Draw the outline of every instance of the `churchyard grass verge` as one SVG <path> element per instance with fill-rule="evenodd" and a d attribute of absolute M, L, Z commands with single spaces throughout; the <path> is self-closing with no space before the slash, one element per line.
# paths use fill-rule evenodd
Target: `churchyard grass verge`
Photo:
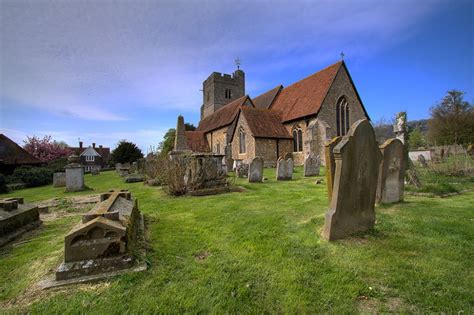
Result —
<path fill-rule="evenodd" d="M 474 278 L 472 271 L 474 231 L 472 224 L 474 191 L 447 198 L 407 196 L 405 202 L 376 208 L 377 220 L 374 230 L 341 241 L 327 242 L 320 235 L 328 205 L 325 184 L 315 185 L 316 178 L 325 180 L 324 168 L 318 177 L 302 178 L 302 168 L 297 168 L 292 181 L 275 181 L 275 169 L 265 169 L 264 176 L 269 179 L 261 183 L 248 183 L 246 179 L 235 179 L 235 184 L 246 188 L 243 192 L 201 197 L 175 197 L 166 195 L 160 187 L 145 186 L 141 183 L 124 183 L 115 172 L 103 172 L 97 176 L 86 175 L 86 184 L 93 190 L 66 194 L 64 188 L 40 187 L 27 189 L 0 196 L 23 196 L 27 202 L 104 192 L 112 188 L 129 189 L 138 200 L 139 208 L 146 217 L 149 241 L 147 259 L 150 265 L 146 272 L 124 275 L 107 281 L 42 291 L 33 286 L 46 274 L 54 270 L 63 258 L 63 237 L 80 219 L 80 213 L 69 211 L 67 216 L 45 221 L 41 228 L 26 235 L 15 243 L 0 250 L 0 307 L 4 313 L 78 313 L 83 312 L 104 313 L 210 313 L 292 313 L 417 312 L 472 313 L 474 296 L 472 289 Z M 463 182 L 463 188 L 473 188 L 474 182 Z"/>

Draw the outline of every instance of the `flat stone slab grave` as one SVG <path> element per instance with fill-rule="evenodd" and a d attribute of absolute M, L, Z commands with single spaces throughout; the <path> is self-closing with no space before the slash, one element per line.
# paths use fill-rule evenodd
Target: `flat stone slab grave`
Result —
<path fill-rule="evenodd" d="M 31 204 L 25 204 L 23 198 L 7 198 L 3 199 L 0 199 L 0 246 L 4 245 L 26 232 L 36 228 L 42 224 L 40 218 L 38 206 Z"/>

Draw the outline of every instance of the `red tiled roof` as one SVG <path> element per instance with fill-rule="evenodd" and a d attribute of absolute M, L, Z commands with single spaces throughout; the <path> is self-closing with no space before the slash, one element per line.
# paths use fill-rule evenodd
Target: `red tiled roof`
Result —
<path fill-rule="evenodd" d="M 252 100 L 256 108 L 265 109 L 269 109 L 272 104 L 276 98 L 276 97 L 283 87 L 284 86 L 280 85 L 258 96 Z"/>
<path fill-rule="evenodd" d="M 0 162 L 6 165 L 35 164 L 41 164 L 42 162 L 38 159 L 29 153 L 21 147 L 16 143 L 7 137 L 3 134 L 0 134 Z"/>
<path fill-rule="evenodd" d="M 277 112 L 267 109 L 261 109 L 245 107 L 242 107 L 241 114 L 244 116 L 247 123 L 253 136 L 261 138 L 270 138 L 291 139 L 292 137 L 284 126 L 281 122 L 281 118 Z"/>
<path fill-rule="evenodd" d="M 197 131 L 208 132 L 231 124 L 239 112 L 240 108 L 244 105 L 247 99 L 251 101 L 248 96 L 242 96 L 221 108 L 212 114 L 201 120 L 197 129 Z"/>
<path fill-rule="evenodd" d="M 289 121 L 311 115 L 317 114 L 334 79 L 343 62 L 342 60 L 312 75 L 285 88 L 281 91 L 271 107 L 272 110 L 275 110 L 280 112 L 283 122 Z"/>
<path fill-rule="evenodd" d="M 210 152 L 210 149 L 204 132 L 200 131 L 185 131 L 186 139 L 188 147 L 188 148 L 194 152 Z"/>

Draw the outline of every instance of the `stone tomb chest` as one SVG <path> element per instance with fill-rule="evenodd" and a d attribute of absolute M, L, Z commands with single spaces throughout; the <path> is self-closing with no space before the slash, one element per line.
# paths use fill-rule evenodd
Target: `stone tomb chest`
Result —
<path fill-rule="evenodd" d="M 100 196 L 100 202 L 89 212 L 82 217 L 82 221 L 73 228 L 65 237 L 65 250 L 64 261 L 56 272 L 56 280 L 63 280 L 130 268 L 135 262 L 131 251 L 135 245 L 141 222 L 141 216 L 137 206 L 137 201 L 131 198 L 131 194 L 126 190 L 111 191 Z"/>
<path fill-rule="evenodd" d="M 37 227 L 41 224 L 38 208 L 37 206 L 29 204 L 24 204 L 23 198 L 6 198 L 4 199 L 0 199 L 0 246 L 4 245 L 16 237 L 27 231 Z"/>

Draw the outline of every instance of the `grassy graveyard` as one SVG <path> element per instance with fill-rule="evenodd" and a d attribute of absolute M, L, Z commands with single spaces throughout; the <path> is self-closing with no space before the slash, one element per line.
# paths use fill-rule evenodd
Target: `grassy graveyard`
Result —
<path fill-rule="evenodd" d="M 146 272 L 123 275 L 107 281 L 41 291 L 34 285 L 45 275 L 54 271 L 63 259 L 63 237 L 80 219 L 87 207 L 76 208 L 65 200 L 49 214 L 42 227 L 0 250 L 0 312 L 63 313 L 170 313 L 197 312 L 231 313 L 362 312 L 419 312 L 472 313 L 474 306 L 473 282 L 474 240 L 474 182 L 466 180 L 461 187 L 472 191 L 447 198 L 407 196 L 405 202 L 376 208 L 377 218 L 375 230 L 342 241 L 328 242 L 319 237 L 328 205 L 326 184 L 316 185 L 316 178 L 302 178 L 302 168 L 297 168 L 294 181 L 275 182 L 275 169 L 265 169 L 266 183 L 250 184 L 241 178 L 234 181 L 246 191 L 205 197 L 169 197 L 158 187 L 150 187 L 139 183 L 127 184 L 114 172 L 104 172 L 97 176 L 85 175 L 90 190 L 78 193 L 64 193 L 64 188 L 42 187 L 27 189 L 0 196 L 22 196 L 28 202 L 103 192 L 112 188 L 129 189 L 138 200 L 140 209 L 146 216 L 149 241 L 147 256 L 149 268 Z"/>

